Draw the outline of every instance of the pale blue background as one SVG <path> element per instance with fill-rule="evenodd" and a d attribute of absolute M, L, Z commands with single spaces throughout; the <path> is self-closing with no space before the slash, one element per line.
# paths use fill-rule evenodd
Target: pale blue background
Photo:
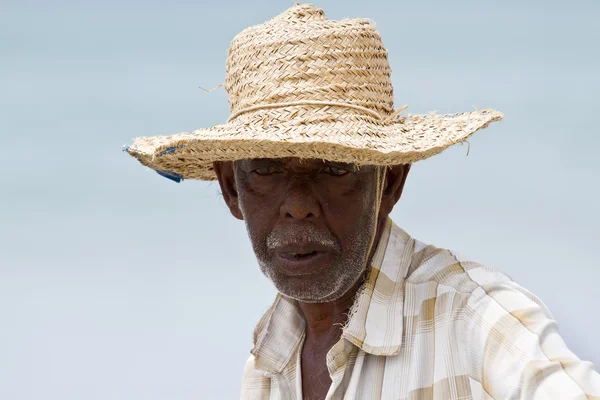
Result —
<path fill-rule="evenodd" d="M 187 181 L 178 185 L 147 170 L 119 150 L 134 137 L 191 130 L 224 122 L 229 114 L 224 90 L 207 94 L 197 87 L 213 87 L 222 82 L 229 40 L 244 27 L 265 21 L 293 4 L 286 1 L 48 1 L 0 0 L 0 218 L 0 400 L 47 399 L 74 400 L 237 399 L 243 364 L 250 348 L 252 327 L 273 299 L 274 290 L 257 268 L 242 224 L 228 215 L 216 184 Z M 465 111 L 489 106 L 505 112 L 505 120 L 472 137 L 469 157 L 466 146 L 457 146 L 438 157 L 415 165 L 393 217 L 404 229 L 421 240 L 465 253 L 512 276 L 515 280 L 541 297 L 553 311 L 568 345 L 579 356 L 600 365 L 599 210 L 600 137 L 598 127 L 600 80 L 600 1 L 343 1 L 323 0 L 317 3 L 330 18 L 367 17 L 375 20 L 390 54 L 397 106 L 407 103 L 411 113 Z"/>

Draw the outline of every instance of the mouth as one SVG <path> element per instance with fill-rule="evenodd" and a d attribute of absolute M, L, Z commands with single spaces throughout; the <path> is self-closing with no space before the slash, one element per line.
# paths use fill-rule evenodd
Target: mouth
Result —
<path fill-rule="evenodd" d="M 289 275 L 295 276 L 310 275 L 316 273 L 324 268 L 330 263 L 332 256 L 331 250 L 320 249 L 300 248 L 305 246 L 301 246 L 297 249 L 289 248 L 279 250 L 274 253 L 276 264 L 285 272 Z"/>
<path fill-rule="evenodd" d="M 318 254 L 319 254 L 319 252 L 315 250 L 314 251 L 302 253 L 289 252 L 283 253 L 279 253 L 281 256 L 287 259 L 292 260 L 304 260 L 312 257 Z"/>

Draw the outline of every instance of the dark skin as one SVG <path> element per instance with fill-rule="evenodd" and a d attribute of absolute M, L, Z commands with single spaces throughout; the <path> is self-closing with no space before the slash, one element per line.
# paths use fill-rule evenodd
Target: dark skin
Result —
<path fill-rule="evenodd" d="M 262 271 L 271 279 L 282 294 L 296 299 L 306 322 L 305 338 L 301 356 L 302 390 L 304 399 L 324 399 L 331 384 L 326 358 L 328 351 L 340 340 L 342 329 L 355 296 L 368 272 L 368 267 L 388 216 L 401 195 L 411 165 L 401 165 L 385 168 L 384 182 L 378 182 L 378 168 L 371 166 L 360 166 L 309 159 L 286 158 L 282 159 L 257 159 L 215 163 L 214 166 L 224 199 L 234 217 L 244 220 Z M 376 192 L 383 188 L 378 208 Z"/>

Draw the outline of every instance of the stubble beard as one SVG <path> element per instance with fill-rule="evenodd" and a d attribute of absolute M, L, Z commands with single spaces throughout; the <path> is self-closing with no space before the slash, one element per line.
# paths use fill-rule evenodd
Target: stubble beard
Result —
<path fill-rule="evenodd" d="M 252 243 L 259 266 L 263 274 L 272 281 L 278 291 L 283 295 L 302 302 L 311 303 L 320 303 L 333 301 L 338 299 L 348 292 L 367 272 L 367 258 L 370 251 L 370 245 L 375 235 L 375 212 L 371 212 L 363 217 L 361 221 L 356 221 L 356 228 L 351 231 L 351 237 L 340 239 L 314 232 L 310 236 L 311 240 L 330 245 L 334 243 L 336 249 L 334 259 L 326 269 L 316 274 L 299 278 L 283 274 L 273 263 L 272 256 L 268 249 L 270 243 L 288 239 L 269 234 L 265 240 L 257 240 L 253 236 L 246 222 L 246 227 Z M 345 243 L 345 249 L 341 247 L 341 242 Z"/>

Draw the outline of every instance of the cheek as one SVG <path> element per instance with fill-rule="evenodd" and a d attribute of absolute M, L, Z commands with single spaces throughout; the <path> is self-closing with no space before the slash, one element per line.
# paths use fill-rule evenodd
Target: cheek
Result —
<path fill-rule="evenodd" d="M 351 196 L 331 197 L 324 201 L 324 214 L 330 228 L 340 238 L 346 249 L 356 244 L 358 236 L 373 234 L 372 230 L 376 222 L 375 209 L 375 196 L 362 192 L 358 192 Z"/>
<path fill-rule="evenodd" d="M 248 188 L 243 188 L 239 193 L 239 206 L 245 218 L 249 221 L 268 221 L 274 218 L 276 214 L 277 195 L 275 189 L 270 192 L 257 192 L 256 190 Z"/>
<path fill-rule="evenodd" d="M 266 245 L 267 241 L 267 237 L 270 232 L 270 228 L 264 223 L 264 219 L 261 219 L 260 215 L 257 215 L 256 212 L 249 211 L 249 212 L 244 213 L 244 221 L 247 233 L 255 253 L 260 258 L 265 258 L 267 254 L 267 249 Z"/>
<path fill-rule="evenodd" d="M 277 211 L 273 204 L 276 204 L 273 198 L 262 194 L 258 194 L 248 190 L 241 190 L 239 198 L 239 207 L 244 219 L 247 231 L 250 238 L 255 249 L 265 246 L 267 236 L 272 230 L 277 220 Z"/>
<path fill-rule="evenodd" d="M 338 214 L 347 218 L 355 218 L 364 215 L 368 215 L 374 211 L 376 198 L 374 190 L 375 185 L 368 181 L 364 182 L 355 179 L 350 182 L 338 182 L 331 184 L 322 185 L 319 190 L 325 208 L 328 213 Z"/>

